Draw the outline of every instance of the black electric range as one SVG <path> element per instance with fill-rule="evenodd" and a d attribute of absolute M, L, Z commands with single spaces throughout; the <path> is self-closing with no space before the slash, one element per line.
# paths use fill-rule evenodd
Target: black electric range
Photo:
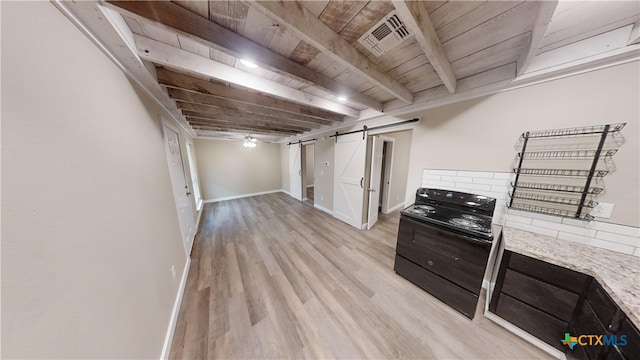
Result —
<path fill-rule="evenodd" d="M 416 191 L 416 203 L 402 211 L 398 233 L 394 270 L 399 274 L 468 317 L 473 319 L 493 239 L 491 225 L 496 199 L 480 195 L 436 189 L 421 188 Z"/>

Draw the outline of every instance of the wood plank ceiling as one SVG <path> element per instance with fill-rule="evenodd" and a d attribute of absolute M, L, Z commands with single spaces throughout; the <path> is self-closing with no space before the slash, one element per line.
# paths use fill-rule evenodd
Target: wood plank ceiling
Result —
<path fill-rule="evenodd" d="M 621 5 L 608 16 L 599 16 L 588 24 L 578 19 L 570 18 L 576 25 L 569 28 L 550 22 L 558 3 L 551 1 L 430 1 L 419 2 L 361 1 L 215 1 L 106 1 L 106 6 L 120 13 L 133 36 L 138 54 L 148 65 L 197 135 L 236 138 L 251 134 L 265 141 L 274 141 L 360 117 L 360 111 L 382 111 L 391 103 L 411 104 L 417 96 L 423 97 L 435 91 L 451 94 L 464 90 L 464 79 L 483 78 L 484 84 L 512 78 L 524 72 L 533 56 L 612 29 L 639 21 L 637 5 Z M 358 40 L 392 12 L 396 13 L 410 34 L 382 55 L 376 56 Z M 607 12 L 606 5 L 589 3 L 593 5 L 560 5 L 560 16 L 570 17 L 590 6 L 600 7 L 600 14 Z M 259 66 L 253 67 L 240 60 L 247 60 Z"/>

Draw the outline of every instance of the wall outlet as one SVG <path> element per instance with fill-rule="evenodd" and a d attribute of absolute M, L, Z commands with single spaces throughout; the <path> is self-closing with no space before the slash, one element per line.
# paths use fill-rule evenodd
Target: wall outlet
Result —
<path fill-rule="evenodd" d="M 595 217 L 606 218 L 611 218 L 612 212 L 613 212 L 614 204 L 612 203 L 599 203 L 598 205 L 591 210 L 590 214 Z"/>
<path fill-rule="evenodd" d="M 324 164 L 325 167 L 328 167 L 329 165 L 329 161 L 325 161 Z"/>
<path fill-rule="evenodd" d="M 172 265 L 171 270 L 173 280 L 176 280 L 177 274 L 176 275 L 175 265 Z"/>
<path fill-rule="evenodd" d="M 321 176 L 325 175 L 323 174 L 323 170 L 321 170 L 320 173 Z"/>

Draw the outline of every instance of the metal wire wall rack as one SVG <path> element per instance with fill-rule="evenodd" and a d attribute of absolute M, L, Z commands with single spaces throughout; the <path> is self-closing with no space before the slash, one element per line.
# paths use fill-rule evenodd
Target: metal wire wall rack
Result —
<path fill-rule="evenodd" d="M 579 219 L 589 221 L 594 218 L 584 210 L 594 208 L 598 203 L 588 198 L 602 192 L 604 188 L 592 186 L 593 180 L 607 175 L 609 171 L 596 169 L 599 161 L 609 159 L 617 153 L 618 149 L 603 149 L 608 136 L 620 132 L 627 123 L 611 124 L 526 132 L 521 135 L 522 148 L 517 155 L 517 167 L 513 169 L 515 179 L 512 185 L 508 207 L 518 210 Z M 584 136 L 600 136 L 596 149 L 580 149 L 576 150 L 548 149 L 541 151 L 526 151 L 530 140 L 547 139 L 561 139 Z M 563 160 L 576 163 L 575 168 L 551 168 L 529 167 L 522 166 L 525 160 Z M 570 178 L 579 181 L 584 179 L 583 185 L 567 184 L 553 179 Z M 525 176 L 530 178 L 543 177 L 544 181 L 521 181 L 521 176 Z M 591 165 L 589 169 L 578 168 L 586 161 L 591 160 Z M 526 202 L 520 204 L 516 200 Z"/>

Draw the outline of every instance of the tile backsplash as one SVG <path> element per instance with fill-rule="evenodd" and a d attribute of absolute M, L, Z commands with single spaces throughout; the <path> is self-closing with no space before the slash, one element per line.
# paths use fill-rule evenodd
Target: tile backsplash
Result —
<path fill-rule="evenodd" d="M 440 170 L 425 169 L 423 173 L 421 186 L 472 193 L 496 198 L 497 202 L 494 217 L 494 223 L 550 236 L 556 238 L 580 243 L 631 255 L 640 256 L 640 228 L 597 221 L 588 222 L 574 219 L 520 211 L 506 208 L 509 200 L 508 192 L 511 190 L 510 183 L 513 179 L 513 174 L 505 172 L 491 172 Z"/>

